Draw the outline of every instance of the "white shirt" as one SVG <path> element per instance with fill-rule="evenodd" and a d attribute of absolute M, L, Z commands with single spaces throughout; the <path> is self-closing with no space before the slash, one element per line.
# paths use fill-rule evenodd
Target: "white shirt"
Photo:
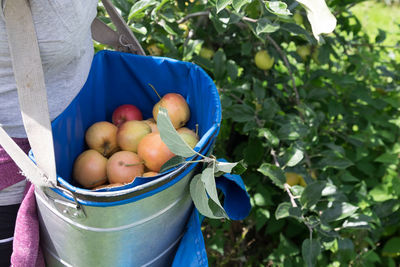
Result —
<path fill-rule="evenodd" d="M 48 98 L 50 117 L 51 121 L 63 111 L 77 94 L 82 87 L 87 78 L 94 52 L 90 28 L 91 24 L 97 13 L 97 0 L 30 0 L 32 14 L 37 35 L 44 72 Z M 0 123 L 11 137 L 26 137 L 19 108 L 17 93 L 8 44 L 4 18 L 0 15 Z"/>

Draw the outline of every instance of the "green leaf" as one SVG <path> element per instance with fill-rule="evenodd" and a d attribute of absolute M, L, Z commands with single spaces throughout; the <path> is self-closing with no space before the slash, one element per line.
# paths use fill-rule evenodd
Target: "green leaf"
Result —
<path fill-rule="evenodd" d="M 398 156 L 397 154 L 393 154 L 389 153 L 385 152 L 387 153 L 382 154 L 373 161 L 378 162 L 392 164 L 396 164 L 398 161 Z"/>
<path fill-rule="evenodd" d="M 226 57 L 225 53 L 221 50 L 218 50 L 214 55 L 213 59 L 214 65 L 214 75 L 216 80 L 219 80 L 223 78 L 226 72 Z"/>
<path fill-rule="evenodd" d="M 243 160 L 238 161 L 240 162 L 236 162 L 236 166 L 232 169 L 231 173 L 233 174 L 240 175 L 244 173 L 247 169 L 247 166 Z"/>
<path fill-rule="evenodd" d="M 233 168 L 239 163 L 235 162 L 237 163 L 222 162 L 218 162 L 217 160 L 215 167 L 215 172 L 217 172 L 221 171 L 227 173 L 231 173 Z"/>
<path fill-rule="evenodd" d="M 208 166 L 208 167 L 204 169 L 201 176 L 201 180 L 204 184 L 206 191 L 208 195 L 212 201 L 210 204 L 212 205 L 211 207 L 214 212 L 215 215 L 220 216 L 227 218 L 229 218 L 224 209 L 220 203 L 218 196 L 215 179 L 214 175 L 215 169 L 215 161 Z"/>
<path fill-rule="evenodd" d="M 272 133 L 269 129 L 263 128 L 259 129 L 258 130 L 258 137 L 263 137 L 273 146 L 277 146 L 279 144 L 279 140 L 274 133 Z"/>
<path fill-rule="evenodd" d="M 400 256 L 400 237 L 392 237 L 391 239 L 386 242 L 383 248 L 382 253 L 383 256 L 395 257 Z"/>
<path fill-rule="evenodd" d="M 160 107 L 157 117 L 157 126 L 159 130 L 162 141 L 166 144 L 173 154 L 184 157 L 189 157 L 195 155 L 196 153 L 180 136 L 175 129 L 171 122 L 169 118 L 167 109 Z"/>
<path fill-rule="evenodd" d="M 227 72 L 228 76 L 232 79 L 230 80 L 235 80 L 238 76 L 238 67 L 234 60 L 228 60 L 227 63 Z"/>
<path fill-rule="evenodd" d="M 272 13 L 279 16 L 286 16 L 291 15 L 291 12 L 289 11 L 286 3 L 279 1 L 266 1 L 265 4 L 266 8 Z"/>
<path fill-rule="evenodd" d="M 294 207 L 288 202 L 282 202 L 284 203 L 280 203 L 275 212 L 275 217 L 277 220 L 288 217 L 293 217 L 299 220 L 302 220 L 301 215 L 302 217 L 302 213 L 300 208 L 298 207 Z"/>
<path fill-rule="evenodd" d="M 185 158 L 181 156 L 175 156 L 169 160 L 164 164 L 162 166 L 160 170 L 160 173 L 164 172 L 185 162 Z"/>
<path fill-rule="evenodd" d="M 222 10 L 227 6 L 231 4 L 232 2 L 232 0 L 217 0 L 216 3 L 217 13 L 218 13 Z"/>
<path fill-rule="evenodd" d="M 234 121 L 239 122 L 246 122 L 250 120 L 254 120 L 255 116 L 255 110 L 251 107 L 245 104 L 235 104 L 225 109 L 225 113 L 226 113 L 228 118 L 232 118 Z"/>
<path fill-rule="evenodd" d="M 286 181 L 286 178 L 284 173 L 281 168 L 278 167 L 274 165 L 267 163 L 263 163 L 257 170 L 263 174 L 264 175 L 270 178 L 274 184 L 283 189 Z"/>
<path fill-rule="evenodd" d="M 237 12 L 240 12 L 240 9 L 246 4 L 251 2 L 251 0 L 233 0 L 232 3 L 232 4 L 234 8 Z"/>
<path fill-rule="evenodd" d="M 358 208 L 358 207 L 355 206 L 345 202 L 333 202 L 332 206 L 328 209 L 324 210 L 320 217 L 323 222 L 327 223 L 340 220 L 350 216 L 356 212 Z"/>
<path fill-rule="evenodd" d="M 190 193 L 193 201 L 198 211 L 203 215 L 210 218 L 219 219 L 224 217 L 222 216 L 216 216 L 209 206 L 209 199 L 206 192 L 205 186 L 202 180 L 201 179 L 201 175 L 203 174 L 198 174 L 193 177 L 191 182 L 190 185 Z"/>
<path fill-rule="evenodd" d="M 308 267 L 312 267 L 316 265 L 317 258 L 318 256 L 321 252 L 320 244 L 319 240 L 315 239 L 309 240 L 311 239 L 305 239 L 302 244 L 302 256 L 304 261 Z"/>
<path fill-rule="evenodd" d="M 350 228 L 365 229 L 369 229 L 371 228 L 369 224 L 373 219 L 370 217 L 366 215 L 362 214 L 354 214 L 347 219 L 346 219 L 342 225 L 342 228 Z"/>
<path fill-rule="evenodd" d="M 326 185 L 326 183 L 321 181 L 317 181 L 308 185 L 305 188 L 300 198 L 300 202 L 304 207 L 309 208 L 316 204 L 320 199 L 322 195 L 322 192 Z"/>
<path fill-rule="evenodd" d="M 304 155 L 302 151 L 300 149 L 296 148 L 289 148 L 286 152 L 285 156 L 286 162 L 285 166 L 287 166 L 292 167 L 296 165 L 303 159 Z"/>
<path fill-rule="evenodd" d="M 132 7 L 129 14 L 128 19 L 130 20 L 139 15 L 140 12 L 151 6 L 158 4 L 158 1 L 154 0 L 139 0 L 141 1 L 137 1 Z"/>
<path fill-rule="evenodd" d="M 378 29 L 379 32 L 375 39 L 375 42 L 378 43 L 382 43 L 386 38 L 386 32 L 381 29 Z"/>
<path fill-rule="evenodd" d="M 257 21 L 256 33 L 258 35 L 262 33 L 272 33 L 276 31 L 280 28 L 279 24 L 274 24 L 266 18 L 262 18 Z"/>

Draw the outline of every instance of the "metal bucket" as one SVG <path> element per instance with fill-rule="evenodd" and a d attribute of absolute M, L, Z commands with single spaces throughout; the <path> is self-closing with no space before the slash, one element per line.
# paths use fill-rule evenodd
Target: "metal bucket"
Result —
<path fill-rule="evenodd" d="M 117 188 L 104 189 L 93 191 L 76 187 L 71 180 L 62 177 L 70 177 L 72 159 L 84 148 L 82 137 L 86 128 L 93 122 L 110 116 L 110 112 L 118 102 L 110 92 L 102 92 L 107 84 L 113 84 L 112 90 L 124 89 L 128 82 L 120 79 L 121 72 L 125 71 L 133 76 L 131 83 L 137 82 L 138 86 L 145 83 L 139 80 L 149 74 L 140 72 L 148 60 L 151 67 L 159 66 L 167 72 L 160 83 L 168 84 L 165 77 L 172 76 L 174 80 L 183 79 L 179 88 L 192 88 L 193 92 L 183 92 L 189 100 L 189 105 L 194 111 L 190 124 L 200 123 L 199 131 L 201 138 L 195 150 L 204 155 L 210 154 L 220 127 L 221 113 L 218 93 L 211 79 L 198 67 L 190 64 L 166 59 L 152 59 L 148 57 L 141 57 L 114 52 L 103 52 L 93 60 L 113 65 L 108 69 L 92 67 L 86 86 L 94 86 L 95 90 L 83 88 L 80 94 L 64 112 L 68 118 L 61 116 L 52 123 L 58 174 L 58 187 L 35 190 L 40 224 L 40 242 L 44 253 L 47 266 L 99 267 L 122 266 L 170 266 L 193 206 L 189 189 L 190 179 L 202 168 L 200 163 L 188 162 L 154 178 L 136 178 L 133 183 Z M 151 101 L 149 93 L 143 92 L 143 99 L 131 95 L 132 99 L 140 99 L 142 103 Z M 112 71 L 117 73 L 108 76 L 115 77 L 115 82 L 111 80 L 96 82 Z M 129 69 L 130 62 L 142 68 Z M 98 108 L 106 102 L 113 104 L 104 108 Z M 124 94 L 138 94 L 138 91 L 130 92 Z M 95 97 L 101 98 L 96 104 Z M 192 160 L 200 159 L 195 155 Z M 190 75 L 188 80 L 184 75 Z M 171 83 L 168 88 L 174 88 Z M 86 113 L 83 109 L 91 110 Z M 150 110 L 144 111 L 150 114 Z"/>
<path fill-rule="evenodd" d="M 37 201 L 41 226 L 41 243 L 48 266 L 69 266 L 73 267 L 96 266 L 170 266 L 176 249 L 184 230 L 185 225 L 192 207 L 188 186 L 194 170 L 192 170 L 173 186 L 149 197 L 133 202 L 122 205 L 103 207 L 85 206 L 81 207 L 84 211 L 75 209 L 74 203 L 59 199 L 58 195 L 48 188 L 43 192 L 36 192 Z"/>

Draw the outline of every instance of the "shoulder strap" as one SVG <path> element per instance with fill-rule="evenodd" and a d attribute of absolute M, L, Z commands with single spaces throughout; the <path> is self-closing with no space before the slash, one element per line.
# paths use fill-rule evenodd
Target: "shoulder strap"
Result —
<path fill-rule="evenodd" d="M 44 76 L 41 59 L 30 7 L 27 0 L 10 0 L 5 2 L 4 13 L 9 46 L 18 93 L 19 103 L 26 132 L 39 170 L 32 167 L 29 157 L 22 157 L 20 152 L 9 153 L 8 149 L 14 147 L 8 143 L 10 139 L 5 138 L 2 131 L 2 135 L 7 141 L 1 143 L 24 173 L 24 175 L 36 185 L 43 186 L 43 185 L 50 186 L 56 184 L 56 170 L 52 134 L 45 87 Z"/>
<path fill-rule="evenodd" d="M 110 17 L 117 30 L 116 32 L 110 28 L 98 18 L 93 21 L 91 29 L 92 29 L 92 35 L 93 39 L 101 43 L 106 44 L 111 46 L 115 49 L 119 51 L 128 52 L 141 55 L 145 55 L 145 52 L 132 32 L 129 27 L 116 9 L 113 5 L 110 0 L 101 0 Z"/>

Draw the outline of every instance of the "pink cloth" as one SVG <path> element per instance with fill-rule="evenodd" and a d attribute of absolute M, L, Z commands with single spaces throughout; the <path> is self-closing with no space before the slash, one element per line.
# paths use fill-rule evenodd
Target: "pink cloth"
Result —
<path fill-rule="evenodd" d="M 19 182 L 26 178 L 22 175 L 21 175 L 18 167 L 1 146 L 0 147 L 0 190 Z M 13 139 L 25 153 L 28 153 L 30 149 L 29 141 L 25 138 L 13 138 Z"/>
<path fill-rule="evenodd" d="M 36 202 L 34 194 L 34 186 L 28 182 L 25 190 L 24 197 L 17 215 L 13 244 L 13 252 L 11 258 L 12 267 L 44 267 L 45 265 L 43 255 L 39 246 L 39 224 L 36 207 Z M 0 145 L 0 190 L 12 185 L 26 178 L 21 174 L 19 169 Z M 26 154 L 30 149 L 29 141 L 25 138 L 13 138 L 16 143 L 21 147 Z"/>
<path fill-rule="evenodd" d="M 45 265 L 43 256 L 39 246 L 39 223 L 37 215 L 35 195 L 34 194 L 34 185 L 29 184 L 27 192 L 22 202 L 17 215 L 13 244 L 13 252 L 11 258 L 12 267 L 44 267 Z"/>

